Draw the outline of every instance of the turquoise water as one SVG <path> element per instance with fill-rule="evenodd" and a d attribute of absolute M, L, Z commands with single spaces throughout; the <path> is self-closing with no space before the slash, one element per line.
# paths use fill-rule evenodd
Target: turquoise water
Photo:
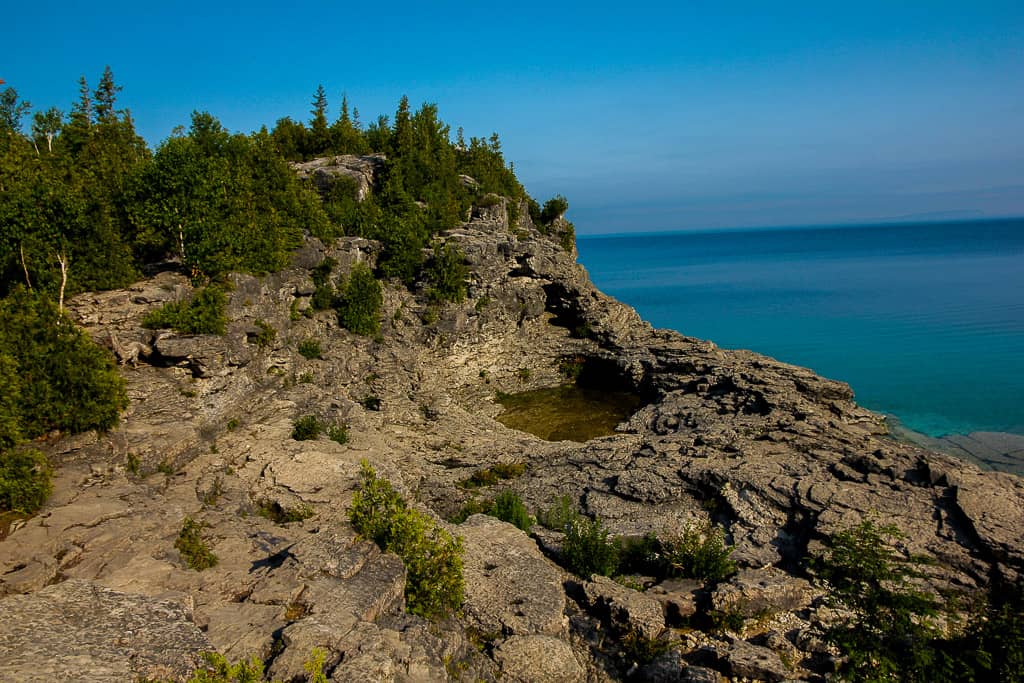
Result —
<path fill-rule="evenodd" d="M 748 348 L 850 383 L 861 406 L 895 416 L 908 427 L 933 436 L 985 430 L 1024 434 L 1024 219 L 853 227 L 777 229 L 587 237 L 578 239 L 580 257 L 598 288 L 633 306 L 652 324 L 713 341 L 723 348 Z"/>

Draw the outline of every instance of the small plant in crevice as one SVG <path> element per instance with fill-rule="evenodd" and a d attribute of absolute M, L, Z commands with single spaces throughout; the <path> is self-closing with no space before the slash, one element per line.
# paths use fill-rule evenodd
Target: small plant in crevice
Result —
<path fill-rule="evenodd" d="M 619 642 L 623 655 L 629 662 L 640 665 L 648 664 L 672 649 L 677 642 L 665 637 L 649 638 L 636 629 L 632 629 L 623 636 Z"/>
<path fill-rule="evenodd" d="M 261 348 L 267 348 L 273 345 L 276 339 L 277 331 L 272 325 L 261 319 L 257 319 L 254 323 L 259 330 L 258 332 L 247 334 L 247 340 Z"/>
<path fill-rule="evenodd" d="M 381 411 L 382 399 L 375 395 L 370 395 L 360 400 L 359 402 L 366 410 L 373 411 Z"/>
<path fill-rule="evenodd" d="M 314 376 L 312 372 L 308 370 L 304 371 L 298 375 L 296 380 L 298 384 L 309 384 L 314 382 Z"/>
<path fill-rule="evenodd" d="M 134 453 L 130 452 L 126 454 L 125 467 L 128 472 L 133 475 L 139 475 L 141 464 L 141 459 Z"/>
<path fill-rule="evenodd" d="M 507 489 L 498 494 L 495 498 L 488 514 L 500 520 L 507 522 L 528 533 L 535 521 L 529 514 L 519 495 Z"/>
<path fill-rule="evenodd" d="M 585 363 L 585 357 L 577 355 L 576 356 L 563 358 L 559 361 L 558 367 L 559 373 L 566 381 L 576 382 L 582 373 Z"/>
<path fill-rule="evenodd" d="M 526 367 L 522 367 L 515 371 L 516 377 L 522 382 L 526 382 L 530 380 L 532 373 L 530 369 Z"/>
<path fill-rule="evenodd" d="M 230 418 L 226 424 L 227 431 L 231 432 L 238 428 L 241 422 L 236 418 Z"/>
<path fill-rule="evenodd" d="M 349 519 L 359 534 L 375 542 L 382 550 L 394 552 L 404 561 L 407 571 L 405 592 L 408 612 L 430 619 L 444 618 L 459 608 L 463 602 L 464 588 L 462 569 L 462 541 L 440 527 L 427 515 L 409 507 L 388 481 L 379 477 L 365 459 L 361 464 L 360 481 L 348 512 Z"/>
<path fill-rule="evenodd" d="M 347 426 L 339 424 L 330 426 L 327 430 L 327 435 L 329 439 L 341 445 L 347 444 L 349 437 Z"/>
<path fill-rule="evenodd" d="M 325 426 L 315 415 L 306 415 L 297 419 L 293 424 L 292 439 L 300 441 L 311 440 L 315 440 L 324 432 Z"/>
<path fill-rule="evenodd" d="M 526 463 L 500 463 L 488 468 L 480 469 L 475 472 L 469 477 L 459 482 L 459 485 L 465 488 L 478 488 L 484 486 L 490 486 L 498 483 L 503 480 L 513 479 L 522 475 L 526 469 Z"/>
<path fill-rule="evenodd" d="M 183 521 L 182 527 L 176 540 L 174 546 L 179 552 L 182 558 L 192 570 L 201 571 L 215 566 L 218 562 L 218 558 L 211 551 L 203 539 L 201 534 L 205 524 L 194 520 L 190 517 L 186 517 Z"/>
<path fill-rule="evenodd" d="M 300 342 L 298 346 L 299 353 L 304 357 L 308 359 L 322 359 L 322 349 L 319 341 L 311 337 Z"/>
<path fill-rule="evenodd" d="M 293 507 L 288 507 L 282 506 L 278 501 L 264 500 L 257 505 L 256 513 L 260 516 L 270 520 L 277 524 L 287 524 L 302 521 L 311 518 L 315 513 L 314 509 L 309 504 L 301 503 Z"/>
<path fill-rule="evenodd" d="M 563 495 L 558 497 L 550 507 L 545 510 L 538 510 L 537 515 L 537 519 L 538 523 L 550 530 L 565 532 L 570 524 L 580 516 L 571 499 L 568 495 Z"/>

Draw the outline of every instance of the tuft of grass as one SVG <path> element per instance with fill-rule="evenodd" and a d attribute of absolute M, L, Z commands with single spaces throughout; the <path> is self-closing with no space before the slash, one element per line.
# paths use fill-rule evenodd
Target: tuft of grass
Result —
<path fill-rule="evenodd" d="M 254 324 L 259 328 L 259 332 L 255 334 L 251 334 L 247 335 L 247 339 L 250 343 L 254 343 L 261 348 L 267 348 L 273 345 L 277 335 L 277 331 L 272 325 L 261 319 L 257 319 Z"/>
<path fill-rule="evenodd" d="M 504 490 L 494 500 L 491 510 L 487 514 L 509 523 L 528 533 L 535 521 L 529 514 L 519 495 L 509 490 Z"/>
<path fill-rule="evenodd" d="M 570 524 L 572 523 L 580 516 L 571 499 L 568 495 L 562 495 L 546 510 L 538 511 L 537 518 L 538 522 L 546 528 L 557 531 L 565 532 Z"/>

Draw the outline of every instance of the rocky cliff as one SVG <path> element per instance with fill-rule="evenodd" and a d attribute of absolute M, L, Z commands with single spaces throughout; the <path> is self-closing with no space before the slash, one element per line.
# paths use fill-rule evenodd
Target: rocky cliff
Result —
<path fill-rule="evenodd" d="M 650 327 L 631 309 L 596 290 L 573 254 L 524 219 L 510 227 L 504 202 L 497 202 L 445 237 L 462 248 L 471 269 L 468 301 L 433 310 L 422 292 L 385 286 L 382 334 L 373 340 L 340 329 L 332 312 L 302 315 L 314 290 L 310 270 L 329 255 L 339 262 L 338 275 L 377 256 L 374 242 L 349 237 L 327 247 L 312 238 L 295 255 L 291 269 L 263 277 L 233 276 L 226 336 L 185 336 L 142 329 L 143 314 L 190 291 L 186 277 L 166 271 L 125 290 L 78 296 L 69 307 L 96 340 L 122 350 L 131 403 L 119 428 L 109 433 L 50 439 L 45 445 L 56 467 L 55 494 L 39 515 L 15 524 L 0 544 L 0 678 L 12 681 L 182 679 L 206 650 L 265 659 L 273 677 L 299 681 L 312 648 L 323 647 L 330 680 L 496 680 L 543 681 L 781 679 L 817 678 L 818 626 L 830 618 L 804 562 L 828 535 L 868 518 L 899 526 L 906 552 L 931 556 L 930 583 L 969 592 L 1024 571 L 1024 482 L 1014 475 L 996 473 L 886 437 L 880 417 L 856 406 L 849 387 L 751 352 L 719 350 L 713 343 Z M 723 525 L 741 571 L 717 588 L 676 580 L 639 591 L 600 577 L 574 577 L 557 564 L 561 534 L 540 530 L 532 537 L 501 521 L 477 515 L 458 525 L 445 522 L 472 494 L 458 483 L 495 463 L 524 463 L 526 473 L 504 482 L 535 511 L 567 494 L 583 513 L 599 516 L 615 534 L 666 533 L 703 520 Z M 458 618 L 432 624 L 404 612 L 402 561 L 358 537 L 345 516 L 364 458 L 411 502 L 464 539 L 466 602 Z M 545 441 L 499 424 L 496 393 L 557 385 L 565 358 L 579 362 L 590 385 L 635 391 L 643 405 L 612 434 L 581 443 Z M 747 619 L 737 630 L 675 632 L 675 648 L 648 663 L 631 660 L 615 634 L 640 633 L 653 638 L 690 615 L 710 610 L 734 612 Z M 174 544 L 186 516 L 200 523 L 219 564 L 200 573 L 189 568 Z M 348 427 L 348 442 L 293 440 L 292 422 L 305 414 Z M 322 358 L 305 358 L 296 348 L 303 339 L 319 339 Z"/>

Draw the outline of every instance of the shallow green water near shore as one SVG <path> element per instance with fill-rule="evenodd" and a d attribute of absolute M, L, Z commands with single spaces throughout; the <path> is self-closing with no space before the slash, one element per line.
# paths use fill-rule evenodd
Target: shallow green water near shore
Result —
<path fill-rule="evenodd" d="M 508 427 L 533 434 L 545 440 L 554 441 L 566 440 L 583 442 L 596 437 L 614 434 L 617 425 L 632 414 L 641 404 L 641 398 L 632 393 L 580 388 L 574 384 L 517 393 L 500 395 L 498 401 L 505 409 L 496 419 Z"/>

